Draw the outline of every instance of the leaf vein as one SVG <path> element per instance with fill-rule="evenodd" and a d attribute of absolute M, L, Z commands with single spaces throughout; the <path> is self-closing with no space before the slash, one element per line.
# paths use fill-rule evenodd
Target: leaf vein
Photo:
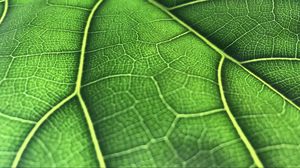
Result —
<path fill-rule="evenodd" d="M 225 109 L 232 124 L 236 130 L 239 136 L 245 145 L 254 161 L 255 165 L 259 167 L 264 167 L 259 158 L 255 150 L 250 142 L 239 125 L 231 111 L 229 107 L 226 99 L 222 82 L 222 68 L 225 58 L 223 55 L 222 57 L 219 64 L 218 71 L 218 79 L 220 92 L 221 98 L 222 101 Z"/>
<path fill-rule="evenodd" d="M 8 8 L 8 0 L 5 0 L 1 2 L 4 2 L 4 10 L 1 17 L 0 18 L 0 26 L 1 24 L 5 18 L 7 14 Z"/>
<path fill-rule="evenodd" d="M 81 92 L 81 86 L 83 73 L 86 48 L 87 48 L 87 42 L 90 26 L 93 18 L 96 11 L 99 7 L 103 0 L 99 0 L 93 7 L 88 17 L 88 18 L 84 31 L 81 52 L 80 56 L 79 69 L 78 71 L 76 84 L 75 93 L 78 97 L 85 116 L 85 117 L 89 130 L 96 153 L 97 159 L 99 162 L 99 167 L 104 168 L 106 167 L 104 160 L 104 158 L 100 149 L 100 145 L 90 116 L 89 112 L 82 96 L 80 90 Z"/>
<path fill-rule="evenodd" d="M 92 140 L 99 163 L 99 167 L 104 168 L 106 167 L 101 151 L 99 145 L 91 119 L 88 110 L 82 97 L 80 91 L 83 72 L 84 64 L 84 57 L 87 44 L 88 33 L 91 23 L 93 17 L 96 11 L 100 5 L 103 1 L 104 0 L 99 0 L 93 7 L 88 17 L 88 19 L 85 28 L 84 33 L 81 50 L 79 66 L 76 84 L 74 92 L 65 98 L 56 105 L 51 109 L 44 115 L 42 117 L 34 126 L 30 131 L 23 142 L 18 150 L 14 160 L 12 164 L 12 168 L 16 168 L 20 162 L 21 158 L 29 143 L 42 124 L 55 112 L 66 103 L 72 99 L 73 98 L 77 96 L 78 98 L 86 119 L 91 136 Z M 0 20 L 0 24 L 1 22 L 3 20 Z"/>
<path fill-rule="evenodd" d="M 231 112 L 226 101 L 221 79 L 221 69 L 225 58 L 235 63 L 241 67 L 252 75 L 258 78 L 255 74 L 252 73 L 238 62 L 238 61 L 233 58 L 229 56 L 225 53 L 219 48 L 204 37 L 201 35 L 196 31 L 181 20 L 175 16 L 165 8 L 165 7 L 153 0 L 148 0 L 149 2 L 167 14 L 171 17 L 181 25 L 189 30 L 202 40 L 209 46 L 221 55 L 221 58 L 220 63 L 218 69 L 218 79 L 220 92 L 222 101 L 224 105 L 225 110 L 227 113 L 232 123 L 238 134 L 244 143 L 250 154 L 257 167 L 263 167 L 263 165 L 260 160 L 256 153 L 256 152 L 238 124 L 235 118 Z M 259 78 L 259 80 L 263 82 L 264 81 Z M 266 85 L 271 88 L 273 88 L 269 85 Z M 264 82 L 264 84 L 268 84 L 266 83 Z"/>

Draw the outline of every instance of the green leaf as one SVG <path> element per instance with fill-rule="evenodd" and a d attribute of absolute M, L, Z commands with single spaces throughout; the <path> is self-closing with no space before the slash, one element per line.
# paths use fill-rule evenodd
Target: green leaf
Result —
<path fill-rule="evenodd" d="M 298 88 L 300 67 L 299 62 L 300 6 L 298 1 L 265 1 L 244 1 L 162 0 L 154 1 L 132 0 L 128 1 L 120 0 L 47 0 L 0 0 L 0 94 L 0 167 L 294 167 L 299 165 L 300 157 L 299 148 L 300 92 Z"/>

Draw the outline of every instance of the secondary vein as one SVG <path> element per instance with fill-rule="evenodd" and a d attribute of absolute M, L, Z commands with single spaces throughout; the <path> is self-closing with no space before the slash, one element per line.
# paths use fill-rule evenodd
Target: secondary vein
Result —
<path fill-rule="evenodd" d="M 225 57 L 223 56 L 222 55 L 218 68 L 218 80 L 220 93 L 222 102 L 223 102 L 224 108 L 227 113 L 232 124 L 236 130 L 239 136 L 245 145 L 249 152 L 257 167 L 258 166 L 260 168 L 264 167 L 257 154 L 255 150 L 250 142 L 247 138 L 246 136 L 237 122 L 229 107 L 226 99 L 222 82 L 222 68 L 224 61 Z"/>
<path fill-rule="evenodd" d="M 8 8 L 8 0 L 5 0 L 1 2 L 4 2 L 4 10 L 0 18 L 0 23 L 1 25 L 3 21 L 7 14 Z"/>
<path fill-rule="evenodd" d="M 165 7 L 153 0 L 147 0 L 151 3 L 166 13 L 172 18 L 180 24 L 189 30 L 193 33 L 205 43 L 221 55 L 225 57 L 227 59 L 231 61 L 240 67 L 265 85 L 270 89 L 280 96 L 290 104 L 300 111 L 300 107 L 294 103 L 294 102 L 278 91 L 274 88 L 268 83 L 252 72 L 244 66 L 238 61 L 224 52 L 224 51 L 219 48 L 218 47 L 203 36 L 184 22 L 178 18 L 169 11 Z"/>
<path fill-rule="evenodd" d="M 81 86 L 83 73 L 85 56 L 89 31 L 93 16 L 100 5 L 103 1 L 104 0 L 99 0 L 94 6 L 88 17 L 88 18 L 85 29 L 84 30 L 84 34 L 82 44 L 78 73 L 76 85 L 75 92 L 78 97 L 84 113 L 88 126 L 91 136 L 92 140 L 95 150 L 97 158 L 99 162 L 99 166 L 102 168 L 105 168 L 106 166 L 104 160 L 104 158 L 100 149 L 100 146 L 98 140 L 89 112 L 85 103 L 83 99 L 80 90 L 81 92 Z"/>
<path fill-rule="evenodd" d="M 241 62 L 239 63 L 244 64 L 257 62 L 270 61 L 300 61 L 300 58 L 290 58 L 278 57 L 275 57 L 271 58 L 262 58 L 252 59 Z"/>
<path fill-rule="evenodd" d="M 74 92 L 67 97 L 65 98 L 56 105 L 43 116 L 35 125 L 30 131 L 21 145 L 16 155 L 12 165 L 12 168 L 16 168 L 18 165 L 24 152 L 28 145 L 31 140 L 40 127 L 49 117 L 66 103 L 76 96 L 79 98 L 79 101 L 85 116 L 91 136 L 92 140 L 95 150 L 97 158 L 99 162 L 99 167 L 102 168 L 106 168 L 103 155 L 102 155 L 99 144 L 92 121 L 85 103 L 83 99 L 80 91 L 84 65 L 84 58 L 87 44 L 87 40 L 90 27 L 92 19 L 96 11 L 100 5 L 103 1 L 104 0 L 99 0 L 94 6 L 91 11 L 88 17 L 88 19 L 84 30 L 84 34 L 82 44 L 80 58 L 79 67 L 78 71 L 76 84 Z M 5 0 L 6 4 L 9 0 Z M 1 22 L 3 20 L 0 20 L 0 24 Z M 1 19 L 3 18 L 2 16 Z"/>
<path fill-rule="evenodd" d="M 12 165 L 12 168 L 16 168 L 18 165 L 24 152 L 28 145 L 30 141 L 33 137 L 42 124 L 46 121 L 49 117 L 50 116 L 67 102 L 73 98 L 76 94 L 74 93 L 64 99 L 55 106 L 42 117 L 35 125 L 30 131 L 29 134 L 28 134 L 18 150 Z"/>
<path fill-rule="evenodd" d="M 221 98 L 225 109 L 233 125 L 241 139 L 244 143 L 252 158 L 255 164 L 259 167 L 263 167 L 263 165 L 258 156 L 255 150 L 238 124 L 230 110 L 226 100 L 223 88 L 221 76 L 221 69 L 225 58 L 237 64 L 242 67 L 242 68 L 248 72 L 249 72 L 249 70 L 243 67 L 238 61 L 233 58 L 229 56 L 219 48 L 208 40 L 203 36 L 201 35 L 196 31 L 178 18 L 166 9 L 165 7 L 153 0 L 149 0 L 149 2 L 163 11 L 180 24 L 189 30 L 202 40 L 209 46 L 221 55 L 221 60 L 218 69 L 218 82 L 220 90 Z M 255 74 L 251 73 L 249 74 L 253 75 Z"/>
<path fill-rule="evenodd" d="M 181 4 L 168 8 L 169 10 L 173 10 L 181 8 L 195 4 L 202 2 L 209 1 L 207 0 L 196 0 L 194 1 L 193 1 Z"/>

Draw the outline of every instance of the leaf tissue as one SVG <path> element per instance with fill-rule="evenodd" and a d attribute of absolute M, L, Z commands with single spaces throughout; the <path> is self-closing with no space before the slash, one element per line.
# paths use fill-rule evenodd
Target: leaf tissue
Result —
<path fill-rule="evenodd" d="M 192 167 L 299 167 L 300 161 L 300 2 L 295 0 L 135 0 L 0 0 L 0 167 L 131 167 L 155 167 L 159 168 Z"/>

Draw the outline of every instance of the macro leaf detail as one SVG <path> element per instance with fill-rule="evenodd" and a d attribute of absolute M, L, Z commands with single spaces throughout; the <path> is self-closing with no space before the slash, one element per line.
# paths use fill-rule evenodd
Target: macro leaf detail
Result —
<path fill-rule="evenodd" d="M 148 0 L 85 0 L 0 0 L 0 167 L 298 167 L 300 158 L 299 147 L 300 100 L 299 79 L 300 65 L 299 59 L 300 5 L 296 0 L 283 1 L 279 0 L 238 1 L 234 0 Z"/>

